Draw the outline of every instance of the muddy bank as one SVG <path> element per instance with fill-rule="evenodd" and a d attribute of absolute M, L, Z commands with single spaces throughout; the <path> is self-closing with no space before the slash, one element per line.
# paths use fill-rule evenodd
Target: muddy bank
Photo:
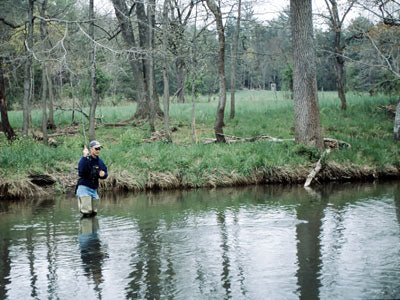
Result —
<path fill-rule="evenodd" d="M 177 174 L 170 172 L 149 172 L 144 176 L 138 177 L 127 171 L 111 173 L 106 181 L 100 181 L 100 191 L 109 190 L 134 191 L 201 188 L 229 187 L 259 184 L 303 184 L 313 167 L 309 166 L 299 166 L 295 168 L 279 167 L 256 170 L 247 176 L 242 175 L 235 171 L 228 173 L 216 169 L 211 173 L 204 173 L 198 176 L 191 174 Z M 7 181 L 7 178 L 0 179 L 0 199 L 25 199 L 54 194 L 73 193 L 77 179 L 75 172 L 53 174 L 31 175 L 18 181 Z M 366 166 L 344 165 L 333 162 L 327 162 L 315 178 L 313 185 L 336 181 L 371 181 L 379 179 L 389 179 L 400 178 L 400 169 L 395 166 L 386 166 L 380 169 Z"/>

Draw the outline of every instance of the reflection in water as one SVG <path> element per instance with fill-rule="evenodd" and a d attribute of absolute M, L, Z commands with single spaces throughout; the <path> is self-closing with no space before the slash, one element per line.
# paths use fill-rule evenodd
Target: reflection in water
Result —
<path fill-rule="evenodd" d="M 100 239 L 98 234 L 99 226 L 98 220 L 96 216 L 90 217 L 82 217 L 80 220 L 80 227 L 78 239 L 79 243 L 82 262 L 83 263 L 84 273 L 88 279 L 92 279 L 95 284 L 95 290 L 97 294 L 99 299 L 101 299 L 101 290 L 100 286 L 103 281 L 102 269 L 102 265 L 104 260 L 107 256 L 106 252 L 103 251 Z"/>
<path fill-rule="evenodd" d="M 161 243 L 158 233 L 158 223 L 147 219 L 146 216 L 138 216 L 137 223 L 137 233 L 139 236 L 139 241 L 137 246 L 132 253 L 131 263 L 132 271 L 129 275 L 130 281 L 127 290 L 127 299 L 136 299 L 141 297 L 141 293 L 144 284 L 145 290 L 145 299 L 159 299 L 161 291 L 160 289 L 161 279 L 160 281 L 161 267 L 160 257 Z"/>
<path fill-rule="evenodd" d="M 394 201 L 396 212 L 397 219 L 400 226 L 400 183 L 399 183 L 397 184 L 396 185 L 397 189 L 396 187 L 394 194 Z"/>
<path fill-rule="evenodd" d="M 228 238 L 228 234 L 225 221 L 225 214 L 222 212 L 218 212 L 217 215 L 217 221 L 220 227 L 221 232 L 221 236 L 222 262 L 222 270 L 221 277 L 222 285 L 225 291 L 225 299 L 227 299 L 231 298 L 231 283 L 230 266 L 229 251 Z"/>
<path fill-rule="evenodd" d="M 297 275 L 300 294 L 300 299 L 319 299 L 319 290 L 321 283 L 319 278 L 321 265 L 320 241 L 323 213 L 327 203 L 315 194 L 310 195 L 312 196 L 304 197 L 296 208 L 297 219 L 305 222 L 298 223 L 296 227 L 297 241 L 297 254 L 299 267 L 296 276 Z"/>
<path fill-rule="evenodd" d="M 112 194 L 103 197 L 101 214 L 91 218 L 81 218 L 76 212 L 76 202 L 68 198 L 25 204 L 0 204 L 0 299 L 237 299 L 329 299 L 400 298 L 400 204 L 400 183 L 390 184 L 346 185 L 325 185 L 308 192 L 301 187 L 259 186 L 236 189 L 183 191 L 118 195 Z"/>
<path fill-rule="evenodd" d="M 9 248 L 10 246 L 10 239 L 1 236 L 0 241 L 0 299 L 6 299 L 6 295 L 7 291 L 6 286 L 11 283 L 10 278 L 11 265 L 10 252 Z"/>

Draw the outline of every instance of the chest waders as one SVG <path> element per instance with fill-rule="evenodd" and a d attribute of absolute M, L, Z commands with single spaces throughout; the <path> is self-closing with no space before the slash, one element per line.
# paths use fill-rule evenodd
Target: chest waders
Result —
<path fill-rule="evenodd" d="M 80 196 L 82 197 L 78 197 L 78 205 L 80 212 L 84 215 L 93 215 L 97 214 L 97 212 L 98 204 L 99 200 L 94 198 L 91 196 Z"/>

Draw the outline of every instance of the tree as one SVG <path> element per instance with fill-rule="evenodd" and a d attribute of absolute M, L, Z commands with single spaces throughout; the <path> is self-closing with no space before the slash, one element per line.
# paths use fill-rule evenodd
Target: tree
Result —
<path fill-rule="evenodd" d="M 28 133 L 30 115 L 30 105 L 32 89 L 32 80 L 33 82 L 32 73 L 32 57 L 31 53 L 33 46 L 33 24 L 34 24 L 33 20 L 34 0 L 28 0 L 28 31 L 26 40 L 25 44 L 27 57 L 25 62 L 24 83 L 24 87 L 23 110 L 23 122 L 22 135 L 27 137 Z"/>
<path fill-rule="evenodd" d="M 148 85 L 150 104 L 150 124 L 151 132 L 155 132 L 155 119 L 156 115 L 155 110 L 155 100 L 154 77 L 154 68 L 153 51 L 154 47 L 153 40 L 153 31 L 155 15 L 154 11 L 155 9 L 155 0 L 149 0 L 148 7 L 148 47 L 149 51 L 148 56 L 148 71 L 149 73 L 147 77 L 148 81 Z"/>
<path fill-rule="evenodd" d="M 231 65 L 231 104 L 230 119 L 234 119 L 235 115 L 235 101 L 236 79 L 235 75 L 236 69 L 236 62 L 238 54 L 239 33 L 240 29 L 241 9 L 241 0 L 238 0 L 238 10 L 236 27 L 234 43 L 233 44 L 233 53 Z"/>
<path fill-rule="evenodd" d="M 95 116 L 98 99 L 97 77 L 96 76 L 96 55 L 94 31 L 94 0 L 90 0 L 89 9 L 89 21 L 90 19 L 89 28 L 89 34 L 91 41 L 90 58 L 91 68 L 90 66 L 91 82 L 91 100 L 89 118 L 89 140 L 95 140 Z"/>
<path fill-rule="evenodd" d="M 41 64 L 42 64 L 42 124 L 43 142 L 46 146 L 48 143 L 47 120 L 47 94 L 48 86 L 47 88 L 48 78 L 48 74 L 47 63 L 44 59 Z M 46 23 L 42 18 L 40 21 L 40 31 L 42 42 L 43 52 L 45 52 L 47 47 L 47 37 Z M 47 2 L 47 0 L 43 0 L 42 4 L 39 7 L 40 15 L 43 19 L 45 17 L 45 13 Z"/>
<path fill-rule="evenodd" d="M 163 12 L 162 45 L 163 51 L 164 53 L 162 71 L 163 69 L 163 86 L 164 90 L 163 97 L 164 119 L 165 128 L 166 136 L 168 142 L 172 142 L 171 132 L 169 126 L 169 100 L 170 94 L 169 85 L 168 62 L 167 52 L 168 34 L 168 29 L 169 25 L 168 14 L 169 0 L 164 0 L 163 8 Z"/>
<path fill-rule="evenodd" d="M 363 75 L 363 71 L 369 75 L 364 78 L 368 78 L 371 93 L 378 91 L 382 91 L 388 93 L 398 93 L 400 89 L 400 52 L 398 46 L 400 42 L 400 20 L 399 15 L 400 9 L 400 5 L 397 1 L 377 0 L 360 0 L 358 3 L 362 8 L 371 12 L 378 18 L 379 22 L 373 25 L 369 20 L 359 19 L 355 20 L 351 26 L 352 31 L 358 31 L 359 40 L 357 40 L 358 46 L 362 46 L 362 51 L 354 55 L 350 55 L 353 60 L 353 65 L 358 66 L 361 70 L 359 73 Z M 397 102 L 393 131 L 395 140 L 400 140 L 400 101 Z M 371 79 L 370 73 L 375 76 Z"/>
<path fill-rule="evenodd" d="M 394 138 L 396 141 L 400 141 L 400 99 L 399 97 L 398 102 L 396 108 L 395 114 L 394 127 Z"/>
<path fill-rule="evenodd" d="M 9 122 L 8 116 L 7 105 L 5 94 L 5 86 L 3 72 L 4 74 L 3 67 L 3 62 L 4 58 L 0 56 L 0 106 L 1 124 L 3 132 L 6 134 L 8 140 L 10 140 L 14 139 L 16 135 L 15 135 L 14 131 Z"/>
<path fill-rule="evenodd" d="M 346 111 L 347 104 L 346 106 L 345 83 L 345 60 L 343 56 L 343 51 L 346 45 L 342 40 L 343 23 L 346 17 L 351 10 L 356 1 L 355 0 L 351 0 L 347 2 L 348 7 L 345 7 L 342 16 L 339 15 L 339 11 L 338 4 L 336 0 L 325 0 L 326 5 L 329 12 L 329 17 L 328 17 L 330 29 L 334 32 L 334 56 L 335 60 L 336 80 L 337 83 L 338 95 L 341 101 L 341 109 Z"/>
<path fill-rule="evenodd" d="M 311 0 L 290 0 L 290 7 L 292 27 L 293 57 L 294 62 L 293 71 L 294 104 L 295 124 L 295 139 L 298 144 L 304 144 L 319 149 L 323 149 L 324 145 L 321 130 L 318 104 L 314 45 L 313 40 L 313 26 L 312 17 Z"/>
<path fill-rule="evenodd" d="M 149 119 L 157 117 L 150 114 L 155 114 L 162 115 L 163 113 L 159 104 L 158 94 L 154 83 L 155 81 L 154 62 L 152 65 L 152 50 L 155 46 L 154 34 L 149 35 L 150 31 L 148 26 L 152 25 L 153 29 L 155 25 L 155 3 L 151 1 L 147 2 L 147 16 L 146 14 L 144 2 L 139 1 L 135 3 L 137 21 L 137 25 L 139 36 L 139 44 L 142 50 L 145 50 L 145 53 L 139 53 L 140 60 L 142 64 L 143 75 L 146 93 L 147 102 L 150 109 Z M 153 103 L 155 107 L 152 107 Z"/>
<path fill-rule="evenodd" d="M 135 37 L 133 28 L 130 19 L 130 11 L 127 6 L 124 0 L 112 0 L 116 16 L 118 20 L 122 35 L 126 45 L 127 45 L 129 55 L 128 55 L 130 64 L 132 69 L 133 76 L 135 76 L 135 81 L 137 85 L 137 93 L 136 97 L 137 103 L 137 108 L 134 118 L 142 118 L 144 119 L 149 117 L 149 100 L 147 96 L 145 83 L 144 79 L 142 66 L 141 66 L 136 58 L 134 49 L 138 48 Z"/>
<path fill-rule="evenodd" d="M 170 11 L 171 9 L 171 16 L 170 23 L 171 33 L 169 41 L 170 43 L 170 48 L 172 52 L 176 58 L 175 63 L 176 73 L 177 87 L 177 91 L 178 103 L 185 103 L 185 85 L 184 87 L 186 64 L 186 59 L 185 61 L 186 53 L 185 30 L 191 15 L 194 4 L 193 0 L 191 0 L 187 6 L 181 7 L 180 3 L 176 0 L 171 2 Z"/>
<path fill-rule="evenodd" d="M 223 27 L 221 8 L 216 4 L 214 0 L 206 0 L 207 5 L 213 14 L 217 25 L 218 41 L 219 48 L 218 51 L 218 66 L 219 88 L 219 100 L 217 110 L 217 114 L 215 123 L 214 127 L 216 138 L 218 142 L 225 142 L 225 138 L 223 134 L 224 120 L 224 116 L 226 101 L 226 93 L 225 70 L 225 42 L 224 25 Z"/>

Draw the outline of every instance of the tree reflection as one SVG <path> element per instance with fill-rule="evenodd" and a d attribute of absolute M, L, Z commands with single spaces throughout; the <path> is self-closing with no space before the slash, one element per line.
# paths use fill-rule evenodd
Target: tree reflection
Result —
<path fill-rule="evenodd" d="M 7 237 L 5 237 L 0 239 L 0 299 L 6 299 L 7 289 L 7 285 L 10 284 L 10 274 L 11 268 L 10 249 L 9 251 L 10 243 L 10 239 Z"/>
<path fill-rule="evenodd" d="M 400 183 L 398 183 L 394 191 L 394 201 L 396 212 L 397 219 L 400 226 Z"/>
<path fill-rule="evenodd" d="M 127 298 L 131 299 L 144 298 L 141 293 L 144 283 L 145 287 L 145 299 L 160 299 L 161 295 L 160 279 L 161 271 L 161 245 L 160 238 L 158 234 L 158 220 L 151 219 L 151 216 L 140 214 L 138 217 L 137 222 L 139 237 L 140 240 L 135 251 L 133 253 L 131 265 L 133 269 L 129 275 L 130 281 L 127 290 Z M 148 205 L 152 205 L 152 197 L 149 193 Z"/>
<path fill-rule="evenodd" d="M 322 227 L 322 219 L 324 215 L 324 210 L 326 206 L 326 202 L 316 195 L 312 195 L 311 197 L 302 197 L 298 206 L 296 207 L 297 219 L 304 222 L 299 223 L 296 227 L 297 244 L 298 269 L 296 274 L 300 293 L 300 299 L 319 299 L 319 288 L 321 287 L 320 274 L 322 261 L 321 260 L 321 249 L 320 238 Z"/>
<path fill-rule="evenodd" d="M 221 232 L 221 238 L 222 260 L 222 269 L 221 278 L 223 287 L 225 290 L 225 298 L 227 299 L 231 298 L 231 286 L 230 263 L 229 255 L 228 234 L 225 219 L 225 213 L 221 211 L 220 210 L 217 214 L 217 219 Z"/>
<path fill-rule="evenodd" d="M 103 281 L 102 269 L 102 265 L 107 255 L 102 249 L 101 241 L 100 241 L 98 233 L 99 227 L 98 220 L 96 216 L 91 217 L 82 217 L 80 220 L 80 230 L 78 238 L 80 248 L 81 258 L 83 263 L 84 273 L 87 277 L 92 279 L 95 284 L 95 291 L 97 294 L 99 299 L 101 299 L 101 290 L 100 286 Z"/>

